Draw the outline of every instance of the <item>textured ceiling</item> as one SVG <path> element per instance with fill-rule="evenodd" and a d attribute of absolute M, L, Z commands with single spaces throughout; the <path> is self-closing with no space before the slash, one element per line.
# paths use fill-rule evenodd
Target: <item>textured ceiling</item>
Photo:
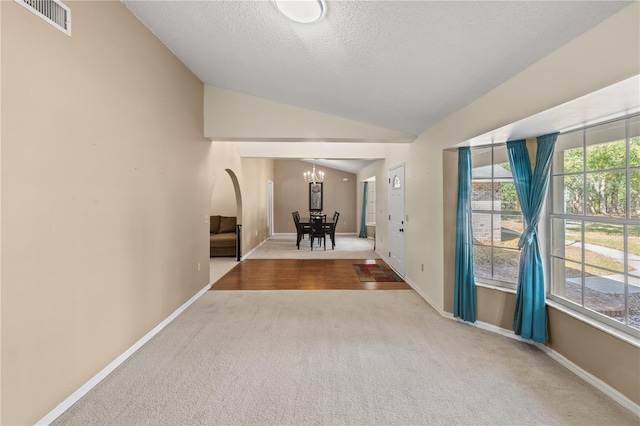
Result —
<path fill-rule="evenodd" d="M 326 16 L 314 24 L 295 24 L 279 13 L 272 1 L 136 1 L 123 1 L 129 9 L 205 83 L 232 90 L 417 135 L 448 115 L 464 106 L 626 6 L 631 2 L 602 1 L 326 1 Z"/>

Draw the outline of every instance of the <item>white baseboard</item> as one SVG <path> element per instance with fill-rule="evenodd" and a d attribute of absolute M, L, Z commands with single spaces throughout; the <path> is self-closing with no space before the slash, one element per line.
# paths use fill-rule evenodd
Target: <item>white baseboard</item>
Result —
<path fill-rule="evenodd" d="M 446 317 L 451 314 L 448 314 L 438 307 L 437 304 L 432 301 L 419 287 L 408 278 L 404 277 L 405 282 L 411 286 L 413 290 L 417 292 L 424 300 L 442 316 Z"/>
<path fill-rule="evenodd" d="M 268 238 L 264 240 L 259 244 L 247 253 L 241 256 L 240 261 L 244 260 L 248 257 L 256 250 L 264 244 L 270 237 L 268 237 Z M 276 234 L 279 235 L 284 235 L 282 234 Z M 275 233 L 274 235 L 276 235 Z M 293 235 L 295 235 L 294 233 Z"/>
<path fill-rule="evenodd" d="M 603 381 L 575 364 L 562 355 L 550 348 L 542 344 L 536 343 L 534 345 L 544 352 L 554 360 L 591 385 L 628 410 L 637 417 L 640 417 L 640 406 L 612 387 Z"/>
<path fill-rule="evenodd" d="M 640 406 L 612 387 L 600 379 L 580 367 L 562 355 L 546 345 L 522 338 L 513 331 L 480 321 L 473 323 L 463 321 L 449 313 L 444 312 L 443 317 L 498 334 L 524 343 L 531 344 L 535 346 L 547 355 L 579 377 L 637 416 L 640 417 Z M 420 292 L 416 290 L 422 297 L 424 297 Z M 428 303 L 433 304 L 426 299 Z"/>
<path fill-rule="evenodd" d="M 211 284 L 207 284 L 206 286 L 182 305 L 159 324 L 98 373 L 62 402 L 55 408 L 36 423 L 36 425 L 49 425 L 105 378 L 152 338 L 175 319 L 179 315 L 207 291 L 211 288 Z"/>

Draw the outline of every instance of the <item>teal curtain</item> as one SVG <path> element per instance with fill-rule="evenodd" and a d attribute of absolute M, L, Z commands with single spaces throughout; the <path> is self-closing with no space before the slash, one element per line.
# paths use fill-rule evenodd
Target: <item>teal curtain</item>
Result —
<path fill-rule="evenodd" d="M 539 343 L 545 343 L 548 337 L 547 332 L 547 321 L 543 267 L 537 233 L 537 228 L 543 203 L 547 192 L 551 163 L 558 133 L 537 137 L 536 163 L 532 173 L 531 169 L 530 160 L 525 140 L 520 140 L 507 142 L 507 149 L 514 179 L 517 195 L 521 206 L 524 219 L 524 229 L 517 246 L 521 251 L 513 328 L 516 334 Z"/>
<path fill-rule="evenodd" d="M 362 213 L 361 220 L 361 227 L 359 235 L 360 238 L 367 238 L 367 231 L 366 222 L 367 216 L 368 194 L 368 182 L 364 182 L 363 195 Z"/>
<path fill-rule="evenodd" d="M 454 301 L 454 316 L 470 322 L 476 322 L 476 295 L 473 260 L 473 242 L 471 200 L 471 155 L 470 148 L 464 147 L 458 150 L 458 199 L 456 219 L 456 245 L 455 268 Z"/>

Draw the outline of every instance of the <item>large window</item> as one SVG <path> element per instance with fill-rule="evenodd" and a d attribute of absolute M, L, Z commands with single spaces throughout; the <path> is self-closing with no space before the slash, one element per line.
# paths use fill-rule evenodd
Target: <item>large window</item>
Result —
<path fill-rule="evenodd" d="M 550 297 L 609 324 L 628 331 L 640 329 L 640 115 L 591 127 L 560 135 L 557 140 L 553 163 L 550 190 Z"/>
<path fill-rule="evenodd" d="M 520 253 L 518 249 L 518 240 L 525 227 L 513 180 L 505 144 L 486 147 L 472 149 L 472 190 L 471 197 L 475 276 L 477 281 L 514 288 L 517 283 Z"/>

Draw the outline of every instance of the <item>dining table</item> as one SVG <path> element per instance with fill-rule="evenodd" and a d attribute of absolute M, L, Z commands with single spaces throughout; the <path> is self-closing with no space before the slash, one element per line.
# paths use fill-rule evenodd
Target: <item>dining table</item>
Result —
<path fill-rule="evenodd" d="M 312 219 L 318 219 L 322 220 L 323 228 L 330 238 L 332 245 L 332 250 L 335 246 L 335 242 L 334 237 L 335 233 L 332 231 L 335 224 L 333 221 L 327 221 L 327 214 L 313 216 L 309 217 L 301 218 L 299 224 L 304 228 L 311 229 L 312 223 Z"/>

